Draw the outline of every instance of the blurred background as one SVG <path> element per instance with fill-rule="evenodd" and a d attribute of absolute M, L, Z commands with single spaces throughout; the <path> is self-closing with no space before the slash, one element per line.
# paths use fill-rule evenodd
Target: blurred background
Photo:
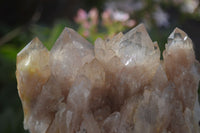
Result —
<path fill-rule="evenodd" d="M 120 31 L 126 32 L 140 23 L 144 23 L 153 41 L 157 41 L 162 52 L 169 35 L 175 27 L 179 27 L 187 33 L 191 37 L 193 41 L 197 59 L 200 60 L 200 9 L 198 0 L 112 0 L 114 1 L 108 0 L 0 0 L 0 133 L 25 133 L 23 126 L 23 112 L 21 103 L 18 96 L 16 78 L 15 79 L 16 61 L 16 56 L 18 52 L 36 36 L 41 40 L 48 49 L 50 49 L 64 28 L 65 27 L 70 27 L 74 29 L 92 43 L 99 37 L 104 38 L 111 37 Z"/>

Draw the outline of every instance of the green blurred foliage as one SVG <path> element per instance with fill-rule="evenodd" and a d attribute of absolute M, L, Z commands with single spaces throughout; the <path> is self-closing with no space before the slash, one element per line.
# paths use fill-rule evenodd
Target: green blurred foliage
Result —
<path fill-rule="evenodd" d="M 22 133 L 24 132 L 23 125 L 23 112 L 19 97 L 18 96 L 17 90 L 16 87 L 17 86 L 15 78 L 15 59 L 17 52 L 16 48 L 14 46 L 10 45 L 6 45 L 0 48 L 0 72 L 1 70 L 0 79 L 0 108 L 0 132 L 3 133 Z"/>

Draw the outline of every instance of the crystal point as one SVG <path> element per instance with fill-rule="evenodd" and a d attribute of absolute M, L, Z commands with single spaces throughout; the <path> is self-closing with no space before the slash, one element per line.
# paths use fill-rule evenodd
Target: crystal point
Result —
<path fill-rule="evenodd" d="M 120 33 L 111 38 L 105 40 L 97 39 L 94 46 L 87 41 L 72 29 L 66 27 L 63 31 L 50 52 L 41 43 L 38 38 L 33 39 L 17 56 L 17 69 L 16 74 L 17 78 L 19 95 L 22 101 L 24 112 L 24 128 L 29 130 L 32 133 L 200 133 L 200 109 L 197 90 L 200 78 L 200 64 L 195 58 L 192 41 L 185 32 L 177 28 L 173 31 L 169 37 L 163 57 L 164 59 L 160 61 L 160 51 L 157 42 L 152 42 L 143 24 L 139 25 L 125 34 Z"/>
<path fill-rule="evenodd" d="M 50 61 L 51 67 L 53 74 L 56 78 L 61 78 L 57 80 L 60 80 L 62 83 L 62 79 L 66 79 L 67 78 L 71 80 L 73 80 L 74 79 L 77 72 L 84 64 L 91 61 L 94 57 L 93 46 L 86 40 L 77 33 L 72 29 L 68 28 L 65 28 L 58 39 L 57 40 L 55 44 L 51 50 L 50 57 Z"/>
<path fill-rule="evenodd" d="M 169 49 L 171 47 L 179 47 L 184 48 L 193 49 L 193 45 L 191 40 L 185 32 L 178 28 L 175 28 L 173 32 L 172 32 L 168 38 L 168 43 L 166 45 L 166 49 Z"/>
<path fill-rule="evenodd" d="M 50 76 L 51 72 L 50 73 L 49 62 L 49 52 L 40 41 L 38 38 L 34 38 L 24 49 L 18 53 L 17 58 L 17 69 L 16 74 L 17 78 L 17 82 L 19 82 L 22 84 L 18 84 L 18 91 L 21 98 L 23 102 L 22 101 L 25 116 L 24 121 L 24 127 L 25 129 L 29 129 L 35 132 L 45 133 L 49 123 L 44 120 L 39 121 L 34 119 L 33 110 L 33 106 L 37 100 L 37 98 L 41 91 L 44 84 L 46 83 Z"/>
<path fill-rule="evenodd" d="M 30 52 L 37 51 L 39 48 L 39 50 L 43 50 L 48 51 L 44 45 L 42 43 L 36 36 L 31 42 L 26 45 L 27 46 L 23 48 L 17 55 L 17 61 L 22 60 L 22 58 L 24 58 L 30 55 Z"/>
<path fill-rule="evenodd" d="M 150 55 L 152 57 L 154 61 L 158 61 L 159 63 L 160 53 L 159 51 L 154 49 L 154 45 L 147 32 L 143 24 L 141 24 L 139 25 L 124 35 L 120 42 L 119 54 L 122 59 L 122 62 L 126 65 L 143 64 L 147 59 Z"/>
<path fill-rule="evenodd" d="M 29 82 L 29 85 L 34 85 L 33 88 L 37 85 L 34 84 L 39 80 L 40 80 L 42 84 L 46 82 L 50 75 L 49 62 L 49 52 L 46 48 L 40 41 L 38 38 L 34 38 L 28 45 L 17 54 L 17 70 L 20 70 L 16 72 L 17 76 L 22 77 L 17 79 L 21 81 L 17 81 L 19 82 L 23 82 L 25 83 L 20 85 L 26 86 L 26 82 L 27 84 Z M 39 75 L 40 76 L 39 79 L 35 78 Z M 27 89 L 29 88 L 20 87 L 19 88 Z M 23 93 L 25 93 L 25 91 L 20 91 Z M 32 91 L 31 88 L 30 91 Z M 30 82 L 29 81 L 27 80 L 30 80 Z M 31 93 L 30 95 L 32 95 Z"/>
<path fill-rule="evenodd" d="M 184 39 L 187 35 L 185 32 L 178 28 L 175 28 L 173 32 L 172 32 L 168 38 L 173 39 L 179 38 Z"/>

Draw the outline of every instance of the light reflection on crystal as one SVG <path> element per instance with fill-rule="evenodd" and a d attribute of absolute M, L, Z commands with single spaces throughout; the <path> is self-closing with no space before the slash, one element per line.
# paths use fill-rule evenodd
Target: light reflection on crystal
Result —
<path fill-rule="evenodd" d="M 29 56 L 25 64 L 25 66 L 28 66 L 30 62 L 30 56 Z"/>

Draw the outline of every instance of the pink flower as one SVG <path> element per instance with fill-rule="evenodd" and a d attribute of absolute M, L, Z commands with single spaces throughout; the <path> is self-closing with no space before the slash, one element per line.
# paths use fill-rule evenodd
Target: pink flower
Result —
<path fill-rule="evenodd" d="M 104 11 L 101 16 L 102 16 L 102 18 L 103 24 L 107 24 L 111 23 L 111 10 L 108 9 Z"/>
<path fill-rule="evenodd" d="M 85 21 L 87 21 L 88 16 L 85 10 L 81 9 L 79 9 L 77 13 L 77 15 L 74 20 L 76 21 L 74 22 L 81 23 Z"/>
<path fill-rule="evenodd" d="M 89 11 L 88 15 L 91 20 L 92 25 L 97 25 L 98 23 L 98 12 L 97 8 L 93 8 Z"/>
<path fill-rule="evenodd" d="M 84 21 L 82 24 L 85 29 L 89 29 L 90 27 L 90 23 L 88 21 Z"/>

